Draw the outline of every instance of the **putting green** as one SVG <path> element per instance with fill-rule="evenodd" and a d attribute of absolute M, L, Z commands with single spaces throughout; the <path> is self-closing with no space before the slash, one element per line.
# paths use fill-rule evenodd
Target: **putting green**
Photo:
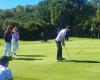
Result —
<path fill-rule="evenodd" d="M 66 41 L 66 47 L 68 52 L 71 56 L 74 59 L 69 59 L 65 50 L 63 48 L 63 57 L 67 59 L 67 60 L 62 62 L 58 62 L 56 59 L 56 45 L 54 40 L 49 40 L 47 43 L 38 41 L 20 41 L 19 43 L 20 47 L 17 52 L 17 56 L 11 61 L 9 66 L 11 69 L 13 74 L 14 80 L 100 80 L 100 40 L 98 39 L 79 38 L 70 38 L 70 40 L 68 41 Z M 2 55 L 4 48 L 4 40 L 0 40 L 0 55 Z"/>

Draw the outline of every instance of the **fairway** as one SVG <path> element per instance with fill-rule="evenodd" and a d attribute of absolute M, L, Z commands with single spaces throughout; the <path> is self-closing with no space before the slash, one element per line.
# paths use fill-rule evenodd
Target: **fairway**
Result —
<path fill-rule="evenodd" d="M 69 59 L 66 52 L 64 48 L 63 49 L 63 57 L 67 59 L 67 60 L 62 62 L 58 62 L 56 59 L 56 45 L 54 40 L 49 40 L 47 43 L 39 41 L 20 41 L 19 44 L 20 47 L 17 52 L 17 56 L 11 61 L 9 66 L 11 69 L 13 74 L 14 80 L 100 80 L 100 39 L 96 39 L 82 38 L 75 38 L 71 37 L 69 41 L 66 41 L 66 47 L 69 54 L 71 55 L 72 59 Z M 3 53 L 4 47 L 4 40 L 0 40 L 0 55 L 4 54 Z"/>

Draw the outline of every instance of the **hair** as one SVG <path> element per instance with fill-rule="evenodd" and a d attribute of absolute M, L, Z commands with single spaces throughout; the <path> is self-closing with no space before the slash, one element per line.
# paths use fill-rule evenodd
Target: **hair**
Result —
<path fill-rule="evenodd" d="M 69 29 L 70 29 L 70 26 L 67 26 L 64 28 Z"/>
<path fill-rule="evenodd" d="M 5 56 L 1 56 L 3 57 L 0 57 L 0 65 L 4 65 L 5 66 L 9 61 L 10 60 L 9 57 Z"/>
<path fill-rule="evenodd" d="M 13 27 L 9 26 L 8 26 L 7 29 L 7 31 L 11 29 L 12 31 Z"/>
<path fill-rule="evenodd" d="M 18 30 L 16 26 L 14 28 L 16 32 Z"/>

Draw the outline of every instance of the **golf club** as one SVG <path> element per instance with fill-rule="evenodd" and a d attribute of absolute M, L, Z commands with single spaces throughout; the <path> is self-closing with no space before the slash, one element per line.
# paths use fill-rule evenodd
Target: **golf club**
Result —
<path fill-rule="evenodd" d="M 64 48 L 69 58 L 72 59 L 72 58 L 69 54 L 66 47 L 64 45 Z"/>

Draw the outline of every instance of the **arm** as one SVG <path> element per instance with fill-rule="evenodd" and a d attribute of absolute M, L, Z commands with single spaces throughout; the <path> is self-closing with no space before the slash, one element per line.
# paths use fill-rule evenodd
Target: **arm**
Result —
<path fill-rule="evenodd" d="M 61 41 L 63 46 L 65 46 L 65 39 L 64 41 L 65 37 L 65 34 L 63 32 L 62 37 L 62 41 Z"/>
<path fill-rule="evenodd" d="M 19 32 L 18 35 L 18 40 L 20 37 L 19 36 Z"/>
<path fill-rule="evenodd" d="M 14 35 L 16 42 L 18 42 L 19 38 L 19 33 L 17 31 Z"/>
<path fill-rule="evenodd" d="M 62 36 L 62 45 L 65 46 L 65 39 L 66 31 L 64 31 L 61 36 Z"/>
<path fill-rule="evenodd" d="M 20 33 L 16 32 L 16 39 L 19 40 L 19 34 Z"/>
<path fill-rule="evenodd" d="M 8 35 L 6 31 L 4 34 L 4 38 L 6 42 L 9 42 Z"/>
<path fill-rule="evenodd" d="M 65 46 L 65 42 L 66 41 L 62 40 L 62 45 Z"/>

